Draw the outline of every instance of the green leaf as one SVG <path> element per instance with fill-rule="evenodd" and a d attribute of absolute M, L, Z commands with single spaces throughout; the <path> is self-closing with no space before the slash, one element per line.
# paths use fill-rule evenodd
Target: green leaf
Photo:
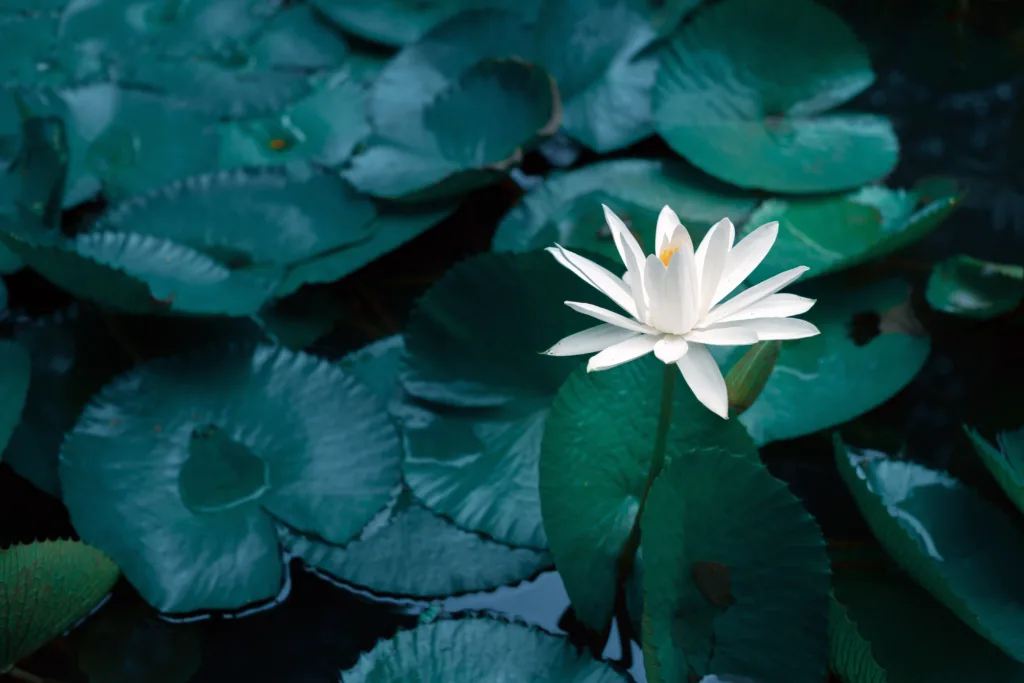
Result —
<path fill-rule="evenodd" d="M 53 229 L 60 226 L 62 194 L 66 183 L 69 154 L 63 121 L 56 117 L 29 117 L 22 122 L 22 142 L 18 153 L 0 181 L 4 183 L 4 191 L 9 193 L 13 206 L 10 215 L 12 220 L 27 220 Z M 0 206 L 0 212 L 7 208 Z"/>
<path fill-rule="evenodd" d="M 1024 679 L 1024 665 L 1013 660 L 965 626 L 957 617 L 902 574 L 892 571 L 837 573 L 834 579 L 836 598 L 833 608 L 844 611 L 847 619 L 843 632 L 832 631 L 835 637 L 845 632 L 848 639 L 833 641 L 833 648 L 845 643 L 849 657 L 856 657 L 856 648 L 870 647 L 871 658 L 832 660 L 833 669 L 844 683 L 960 683 L 964 681 L 998 681 L 1002 683 L 1021 683 Z M 854 644 L 851 628 L 859 635 L 860 644 Z"/>
<path fill-rule="evenodd" d="M 271 341 L 294 350 L 305 349 L 332 331 L 340 321 L 346 317 L 348 310 L 344 303 L 336 295 L 325 288 L 304 288 L 295 294 L 264 307 L 254 318 Z"/>
<path fill-rule="evenodd" d="M 879 541 L 902 568 L 973 630 L 1019 661 L 1024 661 L 1024 615 L 1018 607 L 1024 602 L 1024 587 L 1018 579 L 1017 569 L 1024 560 L 1024 545 L 1020 531 L 1011 520 L 973 491 L 948 475 L 912 463 L 889 459 L 877 452 L 848 448 L 835 436 L 837 466 L 861 512 Z"/>
<path fill-rule="evenodd" d="M 576 170 L 552 175 L 542 185 L 526 194 L 503 218 L 493 238 L 492 249 L 496 251 L 524 251 L 545 248 L 557 242 L 570 250 L 586 250 L 602 255 L 615 262 L 620 261 L 600 204 L 606 204 L 629 225 L 640 243 L 649 252 L 653 250 L 657 215 L 666 204 L 674 209 L 696 240 L 714 223 L 727 215 L 738 225 L 756 205 L 755 198 L 697 172 L 681 162 L 639 159 L 624 159 L 598 162 Z"/>
<path fill-rule="evenodd" d="M 295 161 L 311 161 L 328 166 L 338 166 L 346 160 L 359 142 L 369 135 L 370 129 L 364 110 L 365 102 L 364 87 L 354 79 L 347 67 L 318 80 L 313 93 L 271 116 L 223 123 L 219 165 L 223 168 L 280 164 Z"/>
<path fill-rule="evenodd" d="M 57 39 L 59 15 L 41 12 L 30 14 L 0 14 L 0 33 L 6 38 L 0 45 L 0 81 L 6 85 L 46 85 L 51 77 L 47 69 L 39 68 L 39 64 L 47 64 Z"/>
<path fill-rule="evenodd" d="M 245 52 L 255 63 L 265 67 L 309 70 L 307 71 L 330 69 L 343 63 L 348 54 L 348 47 L 343 37 L 308 4 L 287 4 L 263 25 L 257 37 L 250 42 Z"/>
<path fill-rule="evenodd" d="M 68 540 L 57 540 L 0 548 L 0 671 L 4 671 L 42 647 L 93 609 L 112 588 L 120 575 L 117 566 L 103 553 L 82 543 Z"/>
<path fill-rule="evenodd" d="M 828 630 L 829 638 L 829 669 L 844 683 L 887 683 L 888 679 L 885 671 L 875 659 L 872 646 L 859 632 L 858 625 L 851 620 L 847 608 L 834 598 L 830 601 Z"/>
<path fill-rule="evenodd" d="M 875 81 L 866 50 L 840 18 L 811 0 L 782 0 L 770 4 L 754 0 L 726 0 L 705 9 L 683 27 L 663 50 L 653 97 L 654 128 L 675 151 L 705 172 L 740 187 L 792 193 L 829 192 L 854 188 L 886 176 L 898 161 L 898 141 L 890 120 L 873 114 L 825 113 L 858 95 Z"/>
<path fill-rule="evenodd" d="M 420 85 L 407 79 L 409 74 L 395 73 L 393 61 L 376 81 L 371 95 L 370 110 L 373 133 L 366 150 L 354 157 L 345 177 L 360 191 L 383 198 L 437 198 L 454 196 L 496 181 L 509 168 L 519 163 L 525 150 L 542 137 L 555 133 L 561 120 L 561 108 L 557 86 L 545 70 L 518 60 L 495 59 L 482 61 L 448 81 L 435 99 L 425 103 L 409 97 L 409 90 Z"/>
<path fill-rule="evenodd" d="M 536 477 L 544 421 L 559 385 L 579 364 L 579 358 L 551 357 L 539 354 L 563 337 L 589 327 L 587 319 L 564 307 L 563 300 L 598 301 L 603 297 L 543 251 L 521 254 L 482 253 L 455 266 L 421 298 L 411 314 L 407 327 L 408 358 L 402 381 L 406 392 L 429 403 L 404 406 L 401 416 L 405 441 L 404 477 L 416 497 L 436 513 L 451 518 L 464 529 L 481 532 L 508 544 L 546 549 Z"/>
<path fill-rule="evenodd" d="M 757 282 L 794 267 L 806 266 L 810 269 L 804 279 L 848 268 L 871 259 L 876 259 L 903 248 L 923 237 L 934 228 L 951 212 L 958 198 L 951 195 L 934 200 L 914 211 L 921 200 L 917 193 L 870 185 L 847 195 L 821 198 L 772 199 L 763 203 L 749 217 L 739 236 L 744 236 L 765 223 L 779 221 L 779 235 L 771 251 L 749 277 L 749 281 Z"/>
<path fill-rule="evenodd" d="M 760 395 L 774 370 L 781 350 L 781 341 L 764 341 L 751 346 L 732 367 L 725 377 L 729 400 L 729 407 L 738 414 L 745 413 Z"/>
<path fill-rule="evenodd" d="M 565 639 L 524 625 L 487 618 L 465 618 L 461 619 L 442 619 L 399 633 L 389 640 L 379 642 L 372 650 L 362 655 L 356 665 L 341 676 L 345 683 L 435 683 L 459 680 L 472 676 L 504 681 L 539 681 L 556 680 L 560 683 L 619 683 L 628 680 L 607 664 L 580 652 Z"/>
<path fill-rule="evenodd" d="M 77 532 L 118 561 L 130 582 L 152 606 L 167 613 L 236 608 L 276 596 L 282 582 L 282 565 L 275 526 L 279 520 L 294 529 L 341 545 L 349 541 L 391 501 L 399 479 L 400 446 L 396 430 L 379 401 L 351 375 L 315 357 L 265 346 L 234 348 L 153 361 L 111 382 L 86 407 L 62 448 L 60 474 L 64 499 Z M 153 548 L 173 548 L 174 552 L 153 552 Z"/>
<path fill-rule="evenodd" d="M 21 417 L 29 387 L 31 371 L 31 359 L 24 347 L 17 343 L 7 340 L 0 340 L 0 455 L 2 455 Z"/>
<path fill-rule="evenodd" d="M 641 524 L 644 565 L 645 620 L 649 620 L 651 637 L 644 639 L 645 667 L 667 681 L 686 680 L 688 673 L 748 676 L 754 680 L 818 683 L 824 679 L 828 659 L 829 559 L 819 527 L 782 482 L 774 478 L 757 459 L 701 449 L 671 460 L 653 484 Z"/>
<path fill-rule="evenodd" d="M 1010 499 L 1018 508 L 1024 511 L 1024 427 L 1011 431 L 1003 432 L 997 435 L 998 448 L 994 447 L 975 430 L 965 427 L 965 431 L 973 446 L 976 453 Z"/>
<path fill-rule="evenodd" d="M 900 280 L 888 280 L 850 290 L 837 281 L 819 282 L 802 292 L 818 300 L 815 306 L 802 317 L 818 326 L 822 334 L 810 338 L 783 342 L 775 370 L 758 399 L 739 419 L 758 444 L 802 436 L 846 422 L 878 406 L 903 389 L 921 369 L 930 351 L 930 338 L 913 316 L 909 301 L 910 287 Z M 726 352 L 732 357 L 739 356 L 741 347 Z"/>
<path fill-rule="evenodd" d="M 945 313 L 979 319 L 988 319 L 1010 312 L 1019 306 L 1024 298 L 1024 266 L 999 264 L 976 259 L 966 255 L 957 255 L 935 264 L 930 274 L 925 295 L 930 307 Z"/>
<path fill-rule="evenodd" d="M 601 633 L 607 626 L 612 616 L 619 557 L 636 520 L 640 501 L 644 494 L 656 435 L 664 364 L 650 356 L 606 371 L 590 373 L 580 366 L 560 388 L 544 428 L 540 468 L 540 497 L 545 531 L 556 563 L 577 616 L 589 627 Z M 673 414 L 665 461 L 706 452 L 722 458 L 729 454 L 757 458 L 757 452 L 745 430 L 735 419 L 725 422 L 700 405 L 682 381 L 678 381 L 673 400 Z M 651 568 L 645 554 L 645 576 Z"/>

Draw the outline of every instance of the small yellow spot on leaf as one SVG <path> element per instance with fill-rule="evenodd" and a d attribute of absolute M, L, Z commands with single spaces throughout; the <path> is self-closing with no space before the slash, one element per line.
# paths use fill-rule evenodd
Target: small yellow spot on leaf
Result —
<path fill-rule="evenodd" d="M 283 139 L 279 138 L 272 138 L 269 143 L 270 148 L 276 151 L 280 151 L 285 149 L 288 145 L 287 141 Z"/>

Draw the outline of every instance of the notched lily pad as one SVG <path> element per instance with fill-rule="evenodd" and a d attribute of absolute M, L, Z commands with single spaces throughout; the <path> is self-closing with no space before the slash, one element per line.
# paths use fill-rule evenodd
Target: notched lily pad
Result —
<path fill-rule="evenodd" d="M 1009 312 L 1017 308 L 1024 299 L 1024 266 L 987 262 L 965 255 L 957 255 L 935 264 L 928 279 L 925 295 L 930 307 L 945 313 L 979 319 L 989 319 Z"/>
<path fill-rule="evenodd" d="M 62 448 L 60 472 L 64 500 L 77 531 L 117 560 L 129 580 L 150 604 L 162 611 L 176 613 L 234 609 L 275 596 L 280 588 L 283 570 L 276 530 L 278 523 L 340 545 L 350 541 L 391 501 L 399 481 L 399 435 L 380 402 L 355 378 L 323 360 L 269 346 L 237 347 L 150 362 L 108 384 L 85 409 Z M 154 554 L 152 548 L 175 549 Z"/>

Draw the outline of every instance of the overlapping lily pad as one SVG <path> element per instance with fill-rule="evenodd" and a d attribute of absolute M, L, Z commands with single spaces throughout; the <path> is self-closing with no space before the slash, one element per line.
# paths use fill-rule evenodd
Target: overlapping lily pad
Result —
<path fill-rule="evenodd" d="M 589 627 L 599 632 L 606 628 L 612 616 L 619 557 L 634 525 L 645 488 L 655 444 L 664 364 L 650 356 L 603 372 L 588 373 L 581 367 L 569 377 L 559 391 L 544 428 L 539 481 L 544 528 L 559 571 L 578 617 Z M 719 457 L 735 456 L 756 458 L 757 451 L 745 430 L 735 419 L 725 422 L 702 406 L 680 379 L 674 394 L 672 423 L 668 438 L 667 462 L 706 452 Z"/>
<path fill-rule="evenodd" d="M 806 435 L 850 420 L 876 407 L 904 388 L 922 368 L 930 350 L 930 337 L 913 315 L 909 302 L 910 286 L 901 280 L 888 280 L 854 288 L 833 280 L 814 283 L 800 292 L 817 300 L 816 305 L 804 316 L 821 330 L 820 336 L 784 342 L 774 371 L 759 397 L 739 419 L 759 444 Z M 720 363 L 727 368 L 743 352 L 742 348 L 719 347 Z"/>
<path fill-rule="evenodd" d="M 973 429 L 965 428 L 967 435 L 971 441 L 976 453 L 1007 495 L 1017 507 L 1024 511 L 1024 428 L 1003 432 L 997 435 L 997 447 L 993 445 Z"/>
<path fill-rule="evenodd" d="M 737 186 L 779 192 L 805 193 L 847 190 L 875 181 L 889 173 L 898 161 L 898 141 L 890 121 L 878 115 L 828 112 L 868 88 L 875 79 L 867 52 L 843 21 L 813 0 L 784 0 L 767 4 L 758 0 L 727 0 L 707 7 L 678 31 L 663 51 L 653 95 L 654 127 L 673 149 L 705 172 Z"/>
<path fill-rule="evenodd" d="M 670 461 L 654 483 L 641 524 L 644 565 L 644 617 L 648 631 L 643 643 L 646 670 L 659 672 L 653 680 L 684 681 L 690 672 L 698 675 L 729 674 L 757 680 L 814 683 L 824 680 L 828 661 L 829 559 L 820 529 L 795 496 L 756 459 L 710 450 L 695 450 Z"/>
<path fill-rule="evenodd" d="M 0 456 L 1 456 L 21 418 L 29 387 L 31 371 L 31 359 L 24 347 L 14 341 L 0 340 Z"/>
<path fill-rule="evenodd" d="M 751 282 L 757 282 L 794 267 L 803 265 L 809 268 L 804 279 L 851 267 L 868 260 L 882 257 L 903 248 L 924 237 L 952 212 L 958 199 L 957 194 L 928 201 L 921 207 L 922 198 L 915 192 L 870 185 L 847 195 L 821 198 L 773 199 L 761 204 L 750 216 L 739 235 L 745 235 L 766 222 L 779 221 L 779 235 L 773 248 L 749 278 Z"/>
<path fill-rule="evenodd" d="M 391 683 L 412 683 L 425 680 L 442 681 L 460 680 L 472 671 L 477 676 L 506 681 L 539 681 L 556 680 L 562 683 L 622 683 L 628 679 L 607 664 L 579 651 L 565 639 L 525 625 L 486 618 L 464 618 L 460 619 L 443 619 L 401 632 L 389 640 L 383 641 L 362 656 L 353 668 L 341 673 L 341 680 L 347 683 L 367 683 L 387 681 Z"/>
<path fill-rule="evenodd" d="M 0 550 L 0 671 L 4 671 L 43 646 L 93 609 L 107 594 L 119 577 L 118 567 L 105 554 L 83 543 L 69 540 L 58 540 L 11 546 Z"/>
<path fill-rule="evenodd" d="M 600 204 L 606 204 L 629 225 L 643 248 L 652 252 L 657 216 L 664 205 L 671 205 L 696 241 L 714 223 L 727 216 L 740 225 L 757 203 L 754 197 L 695 171 L 682 162 L 665 160 L 624 159 L 598 162 L 576 170 L 553 175 L 538 188 L 528 193 L 502 218 L 492 243 L 494 251 L 524 251 L 544 248 L 556 243 L 573 250 L 581 249 L 600 254 L 614 261 L 620 261 Z"/>
<path fill-rule="evenodd" d="M 236 347 L 150 362 L 108 384 L 85 409 L 61 450 L 60 474 L 64 500 L 78 534 L 112 556 L 141 595 L 158 610 L 176 613 L 237 608 L 274 597 L 281 586 L 283 568 L 275 528 L 279 520 L 293 529 L 340 545 L 349 541 L 391 501 L 400 477 L 398 436 L 381 403 L 358 380 L 337 367 L 310 356 L 268 346 Z"/>
<path fill-rule="evenodd" d="M 1024 560 L 1024 546 L 1020 530 L 1006 515 L 952 477 L 916 464 L 887 458 L 880 453 L 849 448 L 836 436 L 836 461 L 840 472 L 863 515 L 878 539 L 902 568 L 973 630 L 1018 661 L 1024 661 L 1024 616 L 1018 606 L 1024 602 L 1024 589 L 1016 570 Z"/>
<path fill-rule="evenodd" d="M 1024 301 L 1024 266 L 986 262 L 966 255 L 957 255 L 943 261 L 934 266 L 929 277 L 925 294 L 928 302 L 934 309 L 950 314 L 979 319 L 992 318 L 1014 310 Z"/>

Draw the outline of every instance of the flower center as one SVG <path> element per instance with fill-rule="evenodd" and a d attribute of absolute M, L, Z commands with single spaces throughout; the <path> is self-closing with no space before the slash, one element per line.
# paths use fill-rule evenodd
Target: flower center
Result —
<path fill-rule="evenodd" d="M 667 267 L 673 255 L 679 251 L 679 247 L 675 247 L 673 248 L 665 248 L 660 252 L 659 257 L 660 261 Z"/>

